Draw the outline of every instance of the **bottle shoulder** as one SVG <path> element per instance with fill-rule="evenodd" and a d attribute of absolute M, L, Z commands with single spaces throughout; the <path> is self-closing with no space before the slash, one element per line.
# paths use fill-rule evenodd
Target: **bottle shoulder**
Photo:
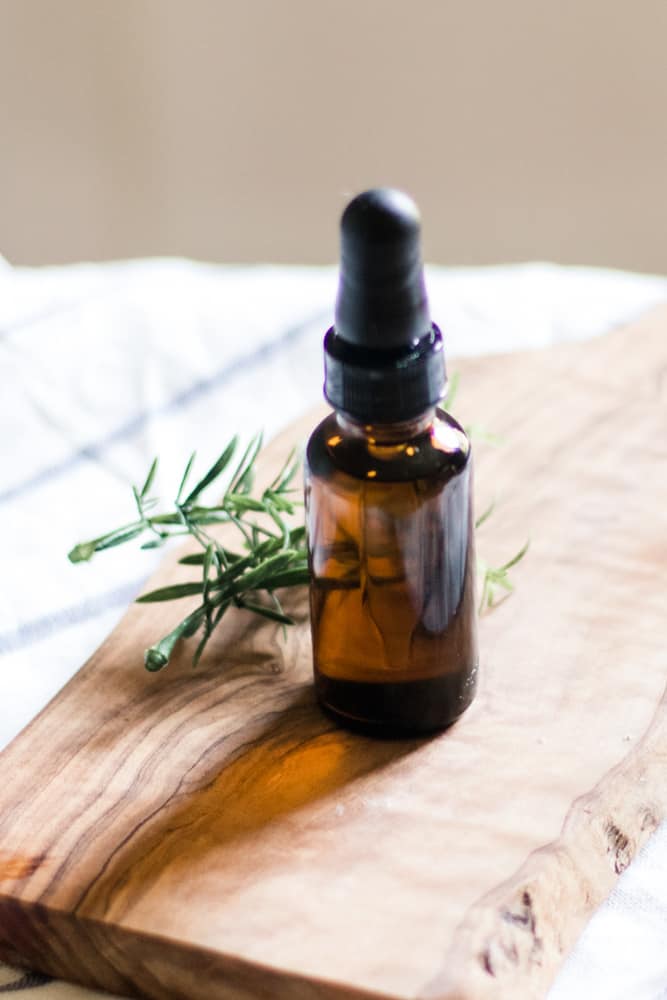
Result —
<path fill-rule="evenodd" d="M 376 439 L 372 434 L 347 433 L 333 412 L 314 429 L 307 446 L 306 465 L 308 474 L 328 479 L 335 472 L 366 482 L 408 482 L 420 479 L 448 480 L 463 472 L 469 465 L 471 458 L 471 446 L 465 431 L 452 416 L 438 409 L 432 422 L 418 433 L 398 440 L 385 441 Z"/>

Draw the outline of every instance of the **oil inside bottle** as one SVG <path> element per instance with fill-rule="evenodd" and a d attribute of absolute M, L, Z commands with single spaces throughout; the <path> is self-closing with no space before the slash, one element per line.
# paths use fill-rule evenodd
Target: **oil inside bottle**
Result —
<path fill-rule="evenodd" d="M 316 690 L 322 706 L 347 726 L 382 735 L 428 732 L 449 726 L 469 705 L 474 695 L 478 663 L 475 610 L 474 547 L 470 444 L 461 427 L 445 412 L 432 409 L 417 419 L 385 427 L 358 424 L 339 413 L 326 417 L 310 438 L 306 463 L 306 501 L 311 570 L 311 616 Z"/>

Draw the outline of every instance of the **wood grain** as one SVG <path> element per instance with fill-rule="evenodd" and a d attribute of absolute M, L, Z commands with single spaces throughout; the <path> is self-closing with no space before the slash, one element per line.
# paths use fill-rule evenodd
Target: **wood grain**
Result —
<path fill-rule="evenodd" d="M 667 737 L 664 574 L 667 560 L 667 311 L 659 311 L 637 324 L 583 345 L 462 363 L 461 413 L 504 437 L 502 448 L 476 447 L 479 510 L 494 496 L 498 510 L 480 533 L 478 547 L 490 560 L 507 558 L 530 534 L 531 554 L 516 572 L 517 593 L 482 621 L 483 680 L 478 698 L 465 717 L 444 735 L 424 741 L 379 742 L 336 730 L 314 704 L 304 597 L 293 597 L 301 622 L 284 641 L 278 628 L 237 613 L 221 632 L 195 674 L 186 655 L 161 675 L 149 675 L 141 666 L 142 650 L 172 625 L 186 605 L 133 606 L 106 642 L 63 691 L 0 756 L 0 957 L 117 992 L 151 997 L 432 998 L 451 1000 L 542 996 L 584 923 L 667 811 Z M 186 578 L 171 555 L 150 585 Z M 284 439 L 264 455 L 267 476 L 281 459 Z M 288 435 L 305 435 L 310 420 Z"/>

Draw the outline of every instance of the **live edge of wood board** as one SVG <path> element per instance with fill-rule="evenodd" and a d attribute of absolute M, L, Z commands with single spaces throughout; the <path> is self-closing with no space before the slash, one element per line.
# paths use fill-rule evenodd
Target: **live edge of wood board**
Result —
<path fill-rule="evenodd" d="M 667 792 L 664 625 L 667 542 L 667 311 L 662 309 L 629 326 L 580 345 L 462 362 L 459 416 L 492 429 L 505 444 L 475 446 L 478 509 L 495 497 L 497 511 L 479 533 L 478 546 L 488 561 L 507 559 L 530 535 L 531 552 L 515 573 L 516 593 L 481 622 L 482 682 L 473 708 L 452 729 L 430 740 L 381 742 L 342 732 L 318 712 L 312 692 L 309 640 L 302 598 L 296 602 L 302 621 L 283 638 L 278 627 L 237 614 L 226 621 L 200 668 L 193 673 L 187 653 L 160 675 L 146 673 L 141 653 L 183 613 L 185 605 L 133 606 L 96 654 L 0 757 L 0 954 L 4 959 L 122 994 L 163 998 L 442 998 L 448 1000 L 543 997 L 584 923 L 665 815 Z M 266 450 L 266 475 L 313 425 L 311 417 Z M 185 578 L 171 554 L 149 585 Z"/>

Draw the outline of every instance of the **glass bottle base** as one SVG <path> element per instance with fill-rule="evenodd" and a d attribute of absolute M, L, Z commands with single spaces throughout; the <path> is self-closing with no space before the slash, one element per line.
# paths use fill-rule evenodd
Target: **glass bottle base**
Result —
<path fill-rule="evenodd" d="M 428 735 L 446 729 L 456 721 L 470 705 L 474 697 L 476 672 L 468 673 L 464 679 L 461 675 L 447 675 L 424 679 L 398 682 L 363 682 L 335 679 L 316 672 L 315 683 L 317 696 L 322 709 L 343 727 L 366 735 L 384 738 L 405 738 Z"/>

